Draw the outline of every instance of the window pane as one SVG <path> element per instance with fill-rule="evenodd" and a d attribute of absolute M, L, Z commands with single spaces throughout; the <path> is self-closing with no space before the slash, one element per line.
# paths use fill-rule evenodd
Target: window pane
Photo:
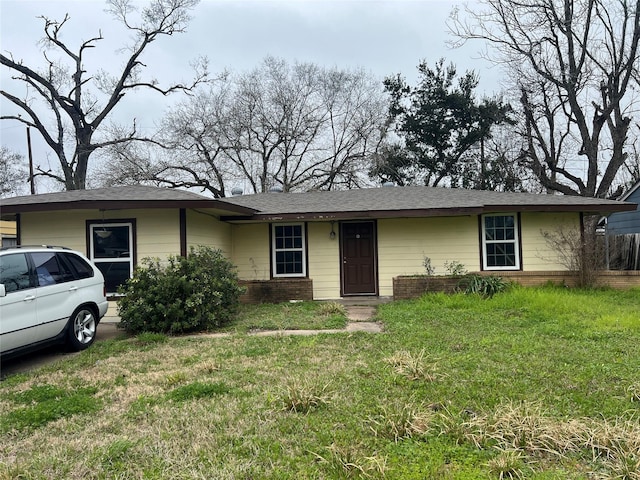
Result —
<path fill-rule="evenodd" d="M 125 283 L 130 277 L 130 270 L 128 262 L 101 262 L 96 264 L 98 268 L 102 273 L 104 277 L 107 292 L 112 293 L 116 293 L 118 290 L 118 286 Z"/>
<path fill-rule="evenodd" d="M 7 293 L 27 289 L 32 287 L 29 274 L 29 270 L 26 259 L 25 254 L 12 254 L 0 257 L 0 283 L 5 285 L 5 290 Z"/>
<path fill-rule="evenodd" d="M 508 240 L 514 240 L 515 238 L 515 229 L 513 228 L 511 228 L 507 230 L 505 234 L 505 239 Z"/>
<path fill-rule="evenodd" d="M 496 217 L 487 216 L 489 217 L 485 217 L 485 227 L 488 231 L 489 230 L 494 228 L 494 218 Z"/>
<path fill-rule="evenodd" d="M 94 226 L 93 231 L 93 258 L 126 258 L 130 257 L 130 250 L 129 239 L 130 227 L 126 225 L 117 226 L 105 224 L 106 225 Z"/>
<path fill-rule="evenodd" d="M 515 248 L 515 244 L 511 243 L 495 243 L 495 244 L 486 244 L 487 256 L 487 262 L 489 267 L 512 267 L 516 265 Z"/>
<path fill-rule="evenodd" d="M 276 252 L 276 274 L 302 274 L 302 252 L 296 251 L 285 251 L 281 252 Z"/>

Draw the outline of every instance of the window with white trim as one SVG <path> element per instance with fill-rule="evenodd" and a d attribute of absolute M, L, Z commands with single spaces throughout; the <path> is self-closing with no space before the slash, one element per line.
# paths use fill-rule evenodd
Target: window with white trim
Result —
<path fill-rule="evenodd" d="M 482 218 L 482 245 L 484 269 L 489 270 L 516 270 L 520 268 L 520 253 L 518 233 L 518 220 L 516 215 L 503 215 L 484 215 Z"/>
<path fill-rule="evenodd" d="M 272 225 L 272 253 L 273 277 L 306 277 L 305 229 L 302 223 L 294 224 L 276 224 Z"/>
<path fill-rule="evenodd" d="M 116 294 L 119 286 L 132 276 L 134 265 L 133 247 L 134 243 L 133 234 L 133 224 L 128 222 L 94 223 L 89 224 L 90 258 L 103 274 L 108 294 Z"/>

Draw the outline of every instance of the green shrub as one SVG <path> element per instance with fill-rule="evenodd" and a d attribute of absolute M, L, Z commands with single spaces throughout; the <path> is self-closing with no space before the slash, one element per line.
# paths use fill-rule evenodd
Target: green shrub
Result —
<path fill-rule="evenodd" d="M 449 275 L 456 277 L 462 276 L 467 273 L 465 266 L 461 262 L 454 260 L 450 261 L 445 261 L 444 265 L 445 269 Z"/>
<path fill-rule="evenodd" d="M 509 285 L 509 284 L 500 277 L 491 275 L 487 276 L 472 274 L 467 276 L 460 282 L 460 286 L 465 294 L 477 294 L 489 298 L 493 297 L 497 293 L 505 291 Z"/>
<path fill-rule="evenodd" d="M 118 291 L 125 295 L 119 302 L 119 312 L 121 319 L 121 327 L 133 334 L 148 332 L 175 334 L 215 329 L 230 321 L 237 312 L 239 297 L 243 290 L 239 285 L 235 267 L 222 255 L 221 251 L 206 247 L 192 248 L 187 257 L 170 256 L 164 265 L 157 259 L 146 258 L 142 260 L 143 266 L 135 271 L 133 277 Z"/>

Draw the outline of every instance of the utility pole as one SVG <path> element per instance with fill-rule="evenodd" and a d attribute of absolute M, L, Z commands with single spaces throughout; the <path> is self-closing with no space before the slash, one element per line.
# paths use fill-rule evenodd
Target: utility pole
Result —
<path fill-rule="evenodd" d="M 33 167 L 33 163 L 30 132 L 30 127 L 26 126 L 27 140 L 28 151 L 29 169 L 29 174 L 30 190 L 32 195 L 35 195 L 35 187 Z"/>

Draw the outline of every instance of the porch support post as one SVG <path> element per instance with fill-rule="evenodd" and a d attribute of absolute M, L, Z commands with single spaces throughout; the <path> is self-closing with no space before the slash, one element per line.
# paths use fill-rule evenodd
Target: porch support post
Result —
<path fill-rule="evenodd" d="M 187 234 L 186 213 L 186 209 L 180 207 L 179 212 L 179 225 L 180 247 L 180 254 L 183 258 L 187 256 Z"/>

